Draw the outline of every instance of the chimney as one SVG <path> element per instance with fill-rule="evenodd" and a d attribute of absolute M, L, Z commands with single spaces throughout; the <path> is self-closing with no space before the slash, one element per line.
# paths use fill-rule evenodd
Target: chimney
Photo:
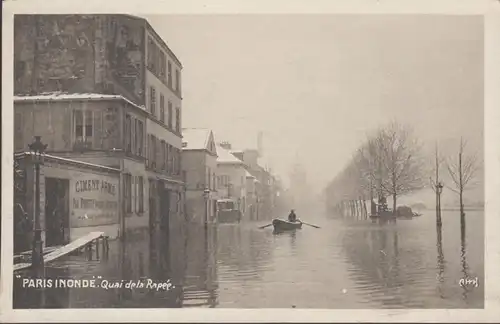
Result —
<path fill-rule="evenodd" d="M 223 148 L 227 150 L 231 150 L 231 144 L 229 142 L 223 141 L 225 142 L 220 142 L 219 145 Z"/>

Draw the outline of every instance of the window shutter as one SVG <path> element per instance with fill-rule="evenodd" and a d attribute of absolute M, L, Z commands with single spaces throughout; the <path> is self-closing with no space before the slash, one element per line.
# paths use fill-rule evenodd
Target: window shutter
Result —
<path fill-rule="evenodd" d="M 136 154 L 136 121 L 138 121 L 134 118 L 132 118 L 131 121 L 131 131 L 130 135 L 131 143 L 131 152 L 132 154 Z"/>
<path fill-rule="evenodd" d="M 93 128 L 94 134 L 93 147 L 97 149 L 102 149 L 103 147 L 103 112 L 100 110 L 96 110 L 95 112 L 94 110 Z"/>
<path fill-rule="evenodd" d="M 135 211 L 135 189 L 135 176 L 132 176 L 130 177 L 131 181 L 131 210 L 132 212 Z"/>

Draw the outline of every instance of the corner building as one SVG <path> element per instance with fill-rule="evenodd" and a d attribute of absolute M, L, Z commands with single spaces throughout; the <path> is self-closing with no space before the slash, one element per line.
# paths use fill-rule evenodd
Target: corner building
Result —
<path fill-rule="evenodd" d="M 182 120 L 181 62 L 145 19 L 127 15 L 16 15 L 14 39 L 14 74 L 15 152 L 24 152 L 35 135 L 42 136 L 42 141 L 48 145 L 46 154 L 120 170 L 119 183 L 120 198 L 118 235 L 122 232 L 132 240 L 139 232 L 162 233 L 178 233 L 183 217 L 185 187 L 181 174 Z M 99 226 L 100 222 L 97 216 L 87 223 L 78 226 Z M 58 177 L 57 171 L 52 171 L 51 177 Z M 42 219 L 42 229 L 49 227 Z"/>

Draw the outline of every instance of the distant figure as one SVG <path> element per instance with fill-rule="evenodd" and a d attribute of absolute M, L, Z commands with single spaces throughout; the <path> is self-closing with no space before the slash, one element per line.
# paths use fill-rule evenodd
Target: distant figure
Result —
<path fill-rule="evenodd" d="M 295 222 L 297 219 L 296 215 L 293 209 L 292 209 L 289 215 L 288 216 L 288 221 L 293 222 Z"/>
<path fill-rule="evenodd" d="M 387 201 L 385 197 L 383 195 L 379 200 L 379 214 L 383 213 L 388 211 Z"/>

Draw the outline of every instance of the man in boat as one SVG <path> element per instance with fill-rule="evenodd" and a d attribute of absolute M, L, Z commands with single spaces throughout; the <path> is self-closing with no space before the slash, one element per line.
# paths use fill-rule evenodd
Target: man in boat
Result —
<path fill-rule="evenodd" d="M 295 213 L 293 209 L 292 209 L 289 215 L 288 216 L 288 221 L 291 222 L 295 222 L 297 218 Z"/>

